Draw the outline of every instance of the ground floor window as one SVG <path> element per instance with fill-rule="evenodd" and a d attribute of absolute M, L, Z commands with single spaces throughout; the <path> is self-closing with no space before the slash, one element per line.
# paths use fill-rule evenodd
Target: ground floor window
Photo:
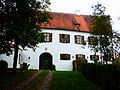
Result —
<path fill-rule="evenodd" d="M 70 54 L 60 54 L 60 60 L 70 60 Z"/>
<path fill-rule="evenodd" d="M 85 55 L 81 54 L 76 54 L 76 60 L 80 60 L 85 59 Z"/>
<path fill-rule="evenodd" d="M 90 60 L 94 61 L 95 60 L 99 60 L 99 55 L 90 55 Z"/>

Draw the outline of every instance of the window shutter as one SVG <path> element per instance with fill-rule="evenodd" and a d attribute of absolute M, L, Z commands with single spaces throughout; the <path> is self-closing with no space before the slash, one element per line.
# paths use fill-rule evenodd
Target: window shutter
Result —
<path fill-rule="evenodd" d="M 83 59 L 85 59 L 85 55 L 83 55 Z"/>
<path fill-rule="evenodd" d="M 59 41 L 62 42 L 62 34 L 59 34 Z"/>
<path fill-rule="evenodd" d="M 77 43 L 77 36 L 75 34 L 75 43 Z"/>
<path fill-rule="evenodd" d="M 68 35 L 68 43 L 70 43 L 70 35 Z"/>
<path fill-rule="evenodd" d="M 81 43 L 84 44 L 84 36 L 81 36 Z"/>
<path fill-rule="evenodd" d="M 90 40 L 91 41 L 89 36 L 88 38 L 88 44 L 91 44 Z"/>
<path fill-rule="evenodd" d="M 52 33 L 50 33 L 49 37 L 49 41 L 52 42 Z"/>
<path fill-rule="evenodd" d="M 96 59 L 99 60 L 99 55 L 96 55 Z"/>

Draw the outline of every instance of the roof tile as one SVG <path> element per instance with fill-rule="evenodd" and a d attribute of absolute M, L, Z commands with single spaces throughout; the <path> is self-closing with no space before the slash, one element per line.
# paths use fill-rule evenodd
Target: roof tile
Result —
<path fill-rule="evenodd" d="M 65 13 L 60 13 L 52 12 L 52 17 L 54 18 L 47 23 L 42 23 L 41 25 L 39 24 L 40 27 L 44 28 L 59 29 L 73 30 L 80 31 L 89 32 L 90 28 L 90 23 L 91 19 L 90 16 L 86 15 L 80 15 Z"/>

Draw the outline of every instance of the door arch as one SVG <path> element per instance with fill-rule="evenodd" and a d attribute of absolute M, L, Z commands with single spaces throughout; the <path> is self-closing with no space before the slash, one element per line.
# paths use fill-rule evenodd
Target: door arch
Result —
<path fill-rule="evenodd" d="M 48 70 L 52 70 L 52 55 L 49 53 L 42 53 L 39 57 L 39 70 L 44 69 Z"/>

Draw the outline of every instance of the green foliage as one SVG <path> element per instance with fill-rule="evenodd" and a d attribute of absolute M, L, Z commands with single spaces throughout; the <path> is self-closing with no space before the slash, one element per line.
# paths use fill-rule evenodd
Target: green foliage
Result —
<path fill-rule="evenodd" d="M 56 66 L 54 65 L 52 65 L 52 70 L 56 71 Z"/>
<path fill-rule="evenodd" d="M 98 64 L 94 64 L 90 63 L 92 64 L 88 63 L 90 64 L 86 64 L 82 66 L 80 70 L 84 76 L 88 78 L 88 79 L 101 86 L 106 90 L 119 90 L 120 88 L 120 77 L 119 79 L 120 73 L 120 65 L 114 64 L 109 64 L 111 65 L 107 64 L 109 65 Z"/>
<path fill-rule="evenodd" d="M 92 7 L 94 11 L 92 16 L 90 17 L 92 17 L 92 21 L 91 26 L 90 33 L 92 37 L 96 37 L 97 43 L 94 44 L 94 40 L 93 42 L 92 46 L 91 44 L 92 50 L 96 53 L 98 50 L 101 54 L 105 55 L 109 55 L 109 57 L 111 53 L 111 59 L 113 56 L 112 48 L 110 47 L 113 47 L 112 41 L 113 35 L 113 33 L 110 21 L 111 19 L 109 15 L 105 15 L 105 13 L 104 13 L 106 8 L 103 6 L 101 5 L 103 4 L 98 4 L 93 6 Z"/>
<path fill-rule="evenodd" d="M 51 17 L 49 12 L 46 11 L 50 8 L 49 7 L 50 3 L 49 0 L 39 0 L 41 1 L 35 0 L 4 0 L 0 1 L 0 53 L 9 53 L 10 51 L 12 52 L 11 48 L 9 47 L 10 41 L 13 42 L 14 42 L 15 48 L 14 60 L 13 67 L 15 69 L 17 64 L 18 50 L 20 45 L 24 50 L 25 48 L 26 47 L 33 48 L 34 51 L 38 43 L 43 41 L 43 34 L 42 36 L 40 27 L 37 26 L 38 22 L 40 24 L 44 22 L 48 22 Z"/>
<path fill-rule="evenodd" d="M 0 13 L 1 11 L 0 17 L 2 17 L 0 23 L 1 35 L 0 33 L 1 38 L 0 40 L 2 39 L 6 40 L 6 43 L 1 42 L 5 47 L 3 48 L 6 48 L 9 42 L 10 41 L 17 43 L 15 42 L 17 41 L 19 45 L 20 45 L 24 48 L 25 47 L 34 48 L 36 45 L 37 44 L 42 41 L 42 35 L 40 34 L 41 30 L 36 25 L 36 23 L 38 23 L 40 24 L 44 22 L 48 22 L 48 21 L 51 17 L 50 18 L 50 13 L 44 10 L 48 9 L 48 7 L 50 4 L 49 0 L 45 0 L 40 2 L 35 0 L 5 0 L 0 3 L 3 4 L 3 6 L 1 6 Z M 5 38 L 1 37 L 4 36 L 5 36 Z M 4 51 L 3 53 L 5 53 Z"/>
<path fill-rule="evenodd" d="M 23 63 L 21 69 L 24 70 L 28 70 L 28 68 L 30 65 L 31 64 Z"/>
<path fill-rule="evenodd" d="M 77 71 L 80 70 L 81 66 L 87 63 L 87 60 L 86 59 L 83 59 L 79 60 L 74 60 L 73 63 L 73 71 Z"/>
<path fill-rule="evenodd" d="M 0 74 L 5 74 L 7 71 L 8 67 L 8 63 L 6 61 L 2 60 L 0 60 Z"/>

